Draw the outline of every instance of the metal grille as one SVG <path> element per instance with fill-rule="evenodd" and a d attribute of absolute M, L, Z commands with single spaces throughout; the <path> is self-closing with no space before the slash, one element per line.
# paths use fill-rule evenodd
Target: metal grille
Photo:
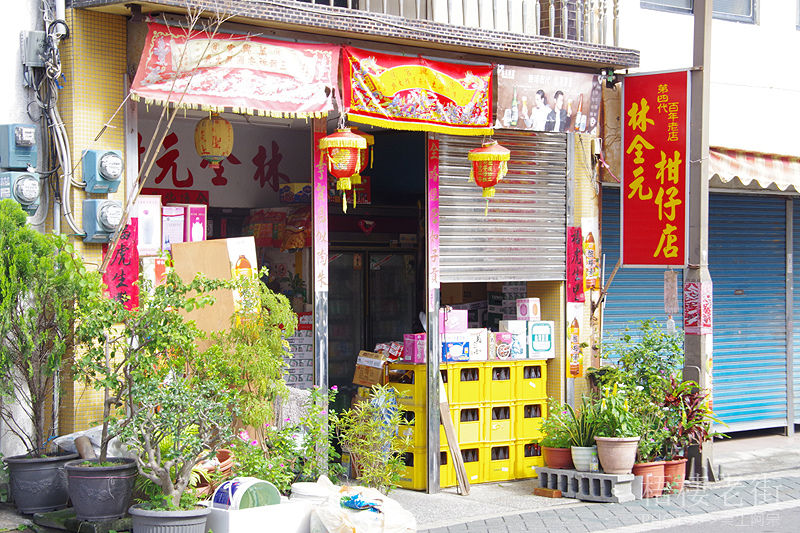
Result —
<path fill-rule="evenodd" d="M 468 151 L 481 146 L 482 138 L 440 135 L 439 193 L 440 199 L 440 265 L 442 282 L 564 280 L 566 276 L 566 194 L 567 152 L 566 133 L 526 132 L 497 133 L 492 137 L 512 152 L 507 175 L 496 187 L 496 196 L 489 200 L 487 215 L 482 190 L 470 177 L 470 163 L 467 157 Z"/>

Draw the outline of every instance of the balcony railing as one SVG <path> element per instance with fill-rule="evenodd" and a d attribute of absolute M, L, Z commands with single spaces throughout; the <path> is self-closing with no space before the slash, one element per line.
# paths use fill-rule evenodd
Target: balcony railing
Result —
<path fill-rule="evenodd" d="M 405 18 L 427 20 L 454 25 L 566 39 L 597 44 L 612 44 L 618 46 L 618 20 L 619 0 L 309 0 L 314 3 L 398 16 Z"/>

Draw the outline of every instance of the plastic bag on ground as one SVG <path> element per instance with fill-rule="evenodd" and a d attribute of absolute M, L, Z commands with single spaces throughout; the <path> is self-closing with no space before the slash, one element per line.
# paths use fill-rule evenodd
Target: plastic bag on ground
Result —
<path fill-rule="evenodd" d="M 323 475 L 318 482 L 331 487 L 332 491 L 331 496 L 323 503 L 313 508 L 311 515 L 310 533 L 416 533 L 417 529 L 415 517 L 397 502 L 374 489 L 358 486 L 346 486 L 339 488 L 334 485 Z M 357 501 L 369 502 L 366 509 L 358 510 L 341 506 L 343 498 L 352 499 L 357 497 Z"/>
<path fill-rule="evenodd" d="M 102 433 L 102 425 L 85 430 L 54 438 L 53 442 L 59 449 L 69 452 L 77 452 L 74 440 L 81 436 L 86 436 L 90 440 L 96 455 L 99 457 Z M 135 458 L 136 454 L 130 451 L 118 438 L 115 437 L 109 441 L 107 457 L 118 457 Z"/>

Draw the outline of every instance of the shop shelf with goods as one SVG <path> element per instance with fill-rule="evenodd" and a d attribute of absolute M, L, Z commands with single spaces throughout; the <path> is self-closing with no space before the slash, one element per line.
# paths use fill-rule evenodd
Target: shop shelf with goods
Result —
<path fill-rule="evenodd" d="M 515 478 L 515 445 L 514 441 L 506 441 L 504 442 L 494 442 L 482 445 L 482 449 L 484 460 L 483 482 L 490 482 L 507 481 Z"/>
<path fill-rule="evenodd" d="M 504 361 L 489 361 L 482 364 L 485 371 L 484 389 L 481 396 L 485 401 L 493 403 L 508 402 L 515 400 L 515 383 L 517 380 L 517 372 L 519 368 L 517 361 L 509 360 Z"/>
<path fill-rule="evenodd" d="M 518 401 L 537 400 L 546 399 L 547 395 L 546 391 L 547 375 L 547 362 L 544 360 L 518 360 L 513 362 L 516 367 L 514 384 L 515 386 L 514 399 Z"/>
<path fill-rule="evenodd" d="M 411 447 L 407 449 L 403 454 L 404 469 L 398 482 L 399 487 L 411 490 L 423 490 L 427 489 L 426 453 L 426 448 Z M 440 453 L 440 487 L 451 487 L 457 484 L 455 471 L 452 460 L 452 455 L 448 447 L 442 446 Z"/>
<path fill-rule="evenodd" d="M 499 403 L 494 402 L 485 404 L 481 407 L 484 426 L 483 433 L 484 442 L 491 443 L 507 441 L 515 439 L 514 433 L 515 431 L 516 406 L 511 402 Z"/>
<path fill-rule="evenodd" d="M 517 439 L 514 444 L 514 479 L 521 479 L 534 478 L 538 477 L 536 468 L 544 466 L 544 462 L 539 444 L 528 439 Z"/>
<path fill-rule="evenodd" d="M 546 400 L 523 400 L 514 403 L 514 413 L 513 417 L 515 426 L 514 429 L 515 439 L 539 440 L 542 436 L 541 428 L 543 420 L 547 417 L 547 404 Z"/>

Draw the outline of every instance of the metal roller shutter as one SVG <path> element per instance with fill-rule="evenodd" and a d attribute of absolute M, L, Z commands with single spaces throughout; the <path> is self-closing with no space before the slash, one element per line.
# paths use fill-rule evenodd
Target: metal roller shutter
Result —
<path fill-rule="evenodd" d="M 486 202 L 481 195 L 481 189 L 470 178 L 470 163 L 467 158 L 468 151 L 481 145 L 482 137 L 439 135 L 440 269 L 442 282 L 564 280 L 566 276 L 566 193 L 567 151 L 566 134 L 534 132 L 495 133 L 492 138 L 511 151 L 507 176 L 496 186 L 496 196 L 489 201 L 489 215 L 485 215 Z"/>
<path fill-rule="evenodd" d="M 762 196 L 747 196 L 715 194 L 709 197 L 709 268 L 713 284 L 714 311 L 713 350 L 713 389 L 715 414 L 734 431 L 785 426 L 787 414 L 786 291 L 786 217 L 785 199 Z"/>
<path fill-rule="evenodd" d="M 800 201 L 793 199 L 793 253 L 793 263 L 792 267 L 793 273 L 793 299 L 792 303 L 793 315 L 793 336 L 792 340 L 793 358 L 793 381 L 794 415 L 794 424 L 800 423 L 800 273 L 797 269 L 798 262 L 797 258 L 800 253 Z"/>
<path fill-rule="evenodd" d="M 625 268 L 621 267 L 611 283 L 603 316 L 603 333 L 605 341 L 618 336 L 628 327 L 636 328 L 636 321 L 646 319 L 655 319 L 665 326 L 668 317 L 664 312 L 664 269 L 634 268 Z M 602 206 L 602 231 L 601 252 L 605 257 L 605 273 L 603 282 L 605 286 L 620 255 L 620 188 L 605 187 L 603 191 Z M 683 314 L 682 288 L 683 284 L 683 271 L 678 270 L 678 301 L 679 313 L 673 316 L 678 330 L 682 330 Z"/>

